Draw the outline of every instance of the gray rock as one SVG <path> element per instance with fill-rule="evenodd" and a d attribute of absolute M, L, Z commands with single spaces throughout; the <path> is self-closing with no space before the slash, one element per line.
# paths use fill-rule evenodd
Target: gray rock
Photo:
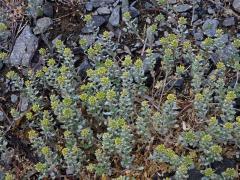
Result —
<path fill-rule="evenodd" d="M 168 3 L 171 4 L 176 4 L 177 2 L 177 0 L 168 0 Z"/>
<path fill-rule="evenodd" d="M 129 0 L 122 0 L 122 14 L 123 14 L 128 11 L 129 7 Z"/>
<path fill-rule="evenodd" d="M 93 26 L 87 26 L 87 24 L 84 28 L 83 27 L 81 31 L 83 32 L 81 33 L 90 33 L 94 32 L 94 29 L 99 27 L 103 25 L 106 21 L 106 19 L 102 16 L 95 15 L 97 16 L 93 16 L 92 21 L 93 19 Z"/>
<path fill-rule="evenodd" d="M 44 5 L 43 6 L 43 12 L 45 16 L 53 18 L 54 13 L 52 3 L 50 3 L 46 1 Z"/>
<path fill-rule="evenodd" d="M 112 13 L 111 12 L 109 8 L 107 7 L 100 7 L 97 9 L 97 13 L 100 15 L 104 15 Z"/>
<path fill-rule="evenodd" d="M 114 0 L 91 0 L 90 3 L 92 3 L 93 7 L 96 8 L 97 8 L 104 5 L 112 4 L 116 1 Z"/>
<path fill-rule="evenodd" d="M 234 0 L 233 3 L 233 7 L 236 11 L 240 13 L 240 0 Z"/>
<path fill-rule="evenodd" d="M 88 59 L 85 59 L 80 65 L 78 69 L 78 73 L 83 79 L 86 75 L 86 71 L 92 67 Z"/>
<path fill-rule="evenodd" d="M 3 112 L 1 110 L 0 112 L 0 122 L 4 121 L 5 117 Z"/>
<path fill-rule="evenodd" d="M 223 25 L 223 26 L 227 27 L 235 25 L 235 18 L 233 17 L 229 17 L 225 19 L 224 18 Z"/>
<path fill-rule="evenodd" d="M 135 7 L 131 6 L 129 9 L 129 11 L 131 15 L 132 18 L 135 18 L 139 16 L 140 14 L 140 13 Z"/>
<path fill-rule="evenodd" d="M 178 5 L 174 6 L 174 9 L 175 11 L 180 13 L 185 12 L 193 8 L 192 7 L 192 6 L 188 4 L 180 4 L 182 5 Z"/>
<path fill-rule="evenodd" d="M 38 35 L 39 34 L 46 32 L 48 29 L 53 23 L 52 19 L 48 17 L 44 17 L 39 19 L 38 18 L 36 25 L 36 26 L 33 30 L 34 34 Z"/>
<path fill-rule="evenodd" d="M 208 10 L 208 14 L 215 14 L 215 10 L 211 7 L 210 7 L 206 10 Z"/>
<path fill-rule="evenodd" d="M 195 33 L 194 32 L 194 36 L 195 40 L 199 41 L 203 40 L 203 32 L 201 31 L 199 31 Z"/>
<path fill-rule="evenodd" d="M 93 9 L 93 3 L 91 2 L 87 2 L 85 5 L 86 10 L 88 11 L 92 11 Z"/>
<path fill-rule="evenodd" d="M 120 6 L 116 6 L 113 10 L 111 15 L 109 19 L 109 23 L 113 26 L 118 26 L 120 22 Z"/>
<path fill-rule="evenodd" d="M 9 60 L 10 64 L 16 66 L 20 66 L 20 65 L 28 67 L 33 56 L 38 47 L 38 39 L 32 32 L 30 26 L 27 25 L 24 29 L 20 35 L 17 39 L 13 48 L 13 50 L 10 56 Z"/>
<path fill-rule="evenodd" d="M 14 94 L 12 94 L 11 97 L 11 101 L 12 103 L 16 103 L 18 100 L 18 96 Z"/>
<path fill-rule="evenodd" d="M 21 112 L 23 112 L 27 110 L 28 108 L 29 103 L 27 98 L 25 97 L 21 97 L 21 103 L 20 108 Z"/>
<path fill-rule="evenodd" d="M 207 19 L 204 23 L 202 27 L 204 34 L 210 37 L 211 37 L 215 36 L 217 28 L 219 24 L 219 21 L 215 19 Z"/>
<path fill-rule="evenodd" d="M 95 36 L 91 34 L 92 35 L 80 35 L 81 40 L 82 39 L 86 39 L 87 41 L 87 45 L 88 47 L 92 45 L 93 45 L 94 41 L 95 43 L 96 37 Z"/>

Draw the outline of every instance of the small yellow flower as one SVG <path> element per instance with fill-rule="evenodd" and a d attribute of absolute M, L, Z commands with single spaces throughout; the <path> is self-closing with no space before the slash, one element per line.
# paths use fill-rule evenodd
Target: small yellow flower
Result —
<path fill-rule="evenodd" d="M 131 65 L 132 64 L 132 60 L 130 55 L 126 55 L 128 56 L 125 56 L 124 61 L 123 60 L 122 65 L 127 67 Z"/>
<path fill-rule="evenodd" d="M 150 48 L 149 47 L 146 51 L 146 55 L 149 56 L 151 56 L 153 52 L 154 51 Z"/>
<path fill-rule="evenodd" d="M 52 58 L 51 57 L 48 61 L 48 66 L 52 67 L 53 66 L 56 64 L 56 61 Z"/>
<path fill-rule="evenodd" d="M 108 31 L 104 31 L 103 34 L 103 38 L 105 39 L 109 39 L 110 37 L 110 32 Z"/>
<path fill-rule="evenodd" d="M 104 63 L 107 68 L 111 68 L 109 67 L 113 66 L 113 61 L 110 59 L 106 59 L 105 63 Z"/>
<path fill-rule="evenodd" d="M 209 123 L 210 126 L 218 124 L 217 123 L 217 118 L 215 117 L 211 117 Z"/>
<path fill-rule="evenodd" d="M 60 67 L 60 70 L 61 74 L 64 74 L 68 72 L 69 70 L 69 68 L 67 66 L 63 65 Z"/>
<path fill-rule="evenodd" d="M 224 128 L 229 130 L 233 129 L 233 123 L 227 122 L 224 124 Z"/>
<path fill-rule="evenodd" d="M 233 101 L 236 97 L 236 95 L 234 91 L 228 91 L 226 96 L 225 99 L 228 103 L 229 102 Z"/>
<path fill-rule="evenodd" d="M 50 123 L 49 119 L 45 118 L 42 120 L 41 121 L 41 126 L 44 127 L 44 128 L 49 126 L 50 124 Z"/>
<path fill-rule="evenodd" d="M 56 39 L 55 45 L 57 49 L 61 49 L 65 46 L 64 45 L 62 41 L 58 39 L 57 41 Z"/>
<path fill-rule="evenodd" d="M 36 103 L 35 102 L 32 106 L 32 111 L 35 112 L 35 113 L 40 111 L 40 105 Z"/>
<path fill-rule="evenodd" d="M 176 70 L 179 74 L 183 74 L 185 71 L 185 67 L 183 65 L 179 65 Z"/>
<path fill-rule="evenodd" d="M 66 77 L 61 75 L 57 77 L 57 81 L 59 85 L 63 85 L 66 80 Z"/>
<path fill-rule="evenodd" d="M 0 32 L 6 31 L 7 29 L 7 28 L 6 24 L 5 24 L 1 22 L 0 23 Z"/>
<path fill-rule="evenodd" d="M 72 52 L 70 48 L 64 48 L 63 56 L 64 55 L 66 57 L 72 57 Z"/>
<path fill-rule="evenodd" d="M 112 89 L 110 90 L 108 90 L 106 96 L 107 100 L 112 101 L 116 96 L 116 92 Z"/>
<path fill-rule="evenodd" d="M 63 117 L 67 119 L 67 118 L 71 118 L 73 115 L 73 110 L 70 108 L 64 108 L 62 111 Z"/>
<path fill-rule="evenodd" d="M 36 77 L 38 77 L 39 78 L 44 76 L 44 74 L 43 70 L 38 70 L 36 73 Z"/>
<path fill-rule="evenodd" d="M 176 100 L 176 96 L 173 94 L 168 94 L 167 99 L 169 102 L 174 102 Z"/>
<path fill-rule="evenodd" d="M 162 144 L 159 145 L 155 148 L 158 153 L 164 153 L 166 151 L 166 147 Z"/>
<path fill-rule="evenodd" d="M 41 151 L 43 155 L 48 156 L 50 153 L 50 148 L 46 146 L 42 147 Z"/>
<path fill-rule="evenodd" d="M 168 48 L 164 50 L 164 56 L 169 57 L 171 57 L 173 55 L 173 51 L 169 48 Z"/>
<path fill-rule="evenodd" d="M 135 62 L 134 64 L 137 69 L 141 69 L 143 67 L 143 63 L 141 59 L 139 57 Z"/>
<path fill-rule="evenodd" d="M 108 77 L 103 77 L 101 78 L 100 79 L 100 83 L 101 81 L 102 85 L 107 85 L 111 82 L 110 81 Z"/>
<path fill-rule="evenodd" d="M 39 162 L 39 164 L 38 162 L 35 166 L 36 171 L 41 172 L 41 173 L 44 172 L 47 167 L 48 166 L 44 163 Z"/>
<path fill-rule="evenodd" d="M 9 71 L 6 75 L 7 78 L 9 79 L 13 79 L 17 74 L 13 71 Z"/>
<path fill-rule="evenodd" d="M 105 75 L 107 73 L 107 69 L 104 67 L 99 67 L 96 71 L 97 75 Z"/>
<path fill-rule="evenodd" d="M 225 67 L 224 63 L 222 62 L 218 62 L 216 66 L 218 70 L 223 70 Z"/>
<path fill-rule="evenodd" d="M 235 48 L 240 48 L 240 39 L 234 39 L 233 44 Z"/>
<path fill-rule="evenodd" d="M 8 172 L 5 174 L 4 180 L 14 180 L 15 179 L 13 175 Z"/>
<path fill-rule="evenodd" d="M 204 96 L 200 93 L 197 93 L 195 96 L 195 100 L 198 101 L 203 101 L 204 100 Z"/>
<path fill-rule="evenodd" d="M 84 137 L 88 137 L 88 136 L 90 132 L 89 128 L 86 128 L 81 131 L 81 136 Z"/>
<path fill-rule="evenodd" d="M 73 154 L 77 154 L 79 150 L 77 146 L 74 146 L 72 149 Z"/>
<path fill-rule="evenodd" d="M 7 56 L 7 53 L 3 52 L 0 52 L 0 60 L 5 60 Z"/>
<path fill-rule="evenodd" d="M 131 17 L 130 11 L 129 13 L 128 11 L 124 13 L 123 15 L 123 19 L 124 21 L 128 21 L 132 18 Z"/>
<path fill-rule="evenodd" d="M 92 21 L 92 15 L 88 14 L 89 15 L 85 15 L 83 20 L 88 23 L 91 21 Z"/>
<path fill-rule="evenodd" d="M 84 47 L 87 46 L 87 42 L 88 44 L 87 39 L 83 38 L 82 37 L 79 41 L 80 46 Z"/>
<path fill-rule="evenodd" d="M 47 52 L 45 48 L 41 48 L 39 49 L 39 53 L 41 56 L 45 56 Z"/>
<path fill-rule="evenodd" d="M 187 19 L 184 17 L 180 17 L 178 21 L 178 24 L 181 25 L 186 25 L 187 23 Z"/>
<path fill-rule="evenodd" d="M 206 142 L 211 142 L 212 140 L 212 136 L 208 134 L 204 135 L 201 139 L 201 141 Z"/>
<path fill-rule="evenodd" d="M 69 150 L 68 148 L 63 148 L 62 151 L 61 151 L 63 156 L 66 156 L 68 154 Z"/>
<path fill-rule="evenodd" d="M 114 143 L 115 141 L 115 145 L 121 145 L 122 143 L 122 138 L 121 137 L 117 137 L 116 139 L 115 137 Z"/>
<path fill-rule="evenodd" d="M 84 93 L 79 96 L 80 98 L 80 100 L 85 101 L 87 101 L 88 97 L 89 96 L 85 93 Z"/>
<path fill-rule="evenodd" d="M 71 98 L 69 97 L 65 97 L 63 100 L 63 104 L 66 106 L 70 106 L 73 102 Z"/>
<path fill-rule="evenodd" d="M 29 139 L 33 139 L 37 137 L 38 137 L 38 133 L 34 130 L 30 130 L 28 133 L 28 135 Z"/>
<path fill-rule="evenodd" d="M 27 120 L 32 120 L 33 118 L 33 113 L 31 112 L 27 112 L 26 115 Z"/>
<path fill-rule="evenodd" d="M 46 73 L 49 71 L 48 67 L 44 66 L 42 69 L 43 72 Z"/>
<path fill-rule="evenodd" d="M 64 132 L 64 137 L 66 138 L 70 137 L 71 133 L 72 135 L 71 131 L 67 130 L 65 131 Z"/>
<path fill-rule="evenodd" d="M 203 45 L 205 46 L 209 46 L 213 45 L 214 41 L 212 38 L 209 37 L 207 38 L 203 41 Z"/>
<path fill-rule="evenodd" d="M 211 168 L 208 168 L 204 170 L 204 174 L 206 177 L 210 177 L 213 176 L 214 172 L 215 171 Z"/>
<path fill-rule="evenodd" d="M 186 51 L 190 49 L 191 49 L 191 43 L 188 39 L 188 41 L 185 41 L 183 44 L 183 49 Z"/>
<path fill-rule="evenodd" d="M 216 34 L 217 34 L 217 38 L 218 37 L 222 36 L 224 32 L 223 31 L 222 29 L 217 29 Z"/>
<path fill-rule="evenodd" d="M 89 105 L 94 106 L 97 104 L 97 98 L 94 96 L 90 96 L 88 99 L 88 101 Z"/>
<path fill-rule="evenodd" d="M 57 100 L 52 100 L 51 102 L 51 106 L 53 110 L 57 109 L 58 105 L 59 105 L 59 101 Z"/>
<path fill-rule="evenodd" d="M 210 147 L 210 151 L 215 154 L 221 154 L 222 152 L 222 147 L 218 145 L 214 145 Z"/>
<path fill-rule="evenodd" d="M 101 101 L 102 100 L 104 100 L 106 95 L 105 93 L 106 92 L 100 91 L 96 93 L 96 98 Z"/>

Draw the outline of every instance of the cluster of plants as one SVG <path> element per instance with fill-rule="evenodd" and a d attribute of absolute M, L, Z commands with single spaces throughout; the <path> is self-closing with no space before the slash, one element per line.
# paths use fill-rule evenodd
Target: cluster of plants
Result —
<path fill-rule="evenodd" d="M 87 39 L 81 38 L 79 44 L 92 65 L 86 72 L 86 78 L 81 79 L 75 66 L 75 58 L 71 49 L 65 46 L 61 40 L 56 41 L 54 55 L 50 54 L 47 49 L 41 48 L 39 53 L 44 62 L 43 67 L 37 70 L 29 69 L 27 76 L 21 77 L 15 70 L 10 70 L 5 76 L 9 80 L 8 85 L 12 87 L 28 100 L 30 105 L 26 112 L 21 112 L 14 107 L 9 110 L 13 119 L 22 119 L 26 133 L 26 139 L 31 146 L 31 151 L 37 156 L 39 161 L 33 167 L 39 178 L 48 177 L 59 177 L 64 170 L 69 175 L 79 176 L 83 171 L 100 176 L 132 175 L 135 171 L 141 173 L 145 171 L 144 162 L 138 163 L 139 152 L 137 147 L 141 146 L 147 153 L 142 154 L 146 160 L 158 164 L 163 164 L 172 172 L 175 179 L 187 179 L 189 170 L 195 168 L 200 170 L 203 175 L 203 180 L 214 179 L 234 179 L 238 177 L 237 170 L 233 168 L 228 168 L 220 174 L 215 173 L 212 163 L 222 160 L 228 152 L 232 150 L 232 158 L 237 159 L 239 155 L 240 141 L 240 118 L 234 102 L 238 97 L 238 79 L 240 67 L 239 62 L 240 58 L 239 53 L 240 39 L 235 38 L 228 44 L 222 42 L 223 30 L 218 29 L 215 38 L 206 37 L 199 47 L 193 43 L 186 33 L 188 20 L 183 17 L 179 18 L 176 32 L 167 34 L 159 39 L 160 45 L 151 47 L 152 39 L 159 37 L 158 28 L 164 20 L 164 15 L 158 15 L 148 29 L 146 35 L 141 34 L 136 27 L 136 20 L 132 19 L 130 13 L 126 12 L 123 17 L 125 24 L 125 33 L 135 34 L 137 38 L 147 37 L 148 42 L 142 56 L 125 54 L 120 56 L 115 51 L 120 45 L 116 43 L 110 32 L 106 31 L 96 37 L 96 42 L 92 45 L 88 45 Z M 3 127 L 0 132 L 0 150 L 1 156 L 9 150 Z M 226 46 L 230 46 L 231 50 L 227 59 L 221 59 L 221 55 L 215 64 L 209 60 L 212 54 L 223 54 Z M 180 79 L 185 79 L 184 93 L 167 85 Z M 89 27 L 93 25 L 91 15 L 86 15 L 84 19 Z M 14 171 L 6 171 L 5 179 L 14 179 Z M 229 82 L 229 75 L 237 77 L 232 87 Z M 153 82 L 151 86 L 146 86 L 149 76 Z M 0 60 L 4 59 L 7 54 L 1 53 Z M 188 108 L 184 107 L 182 102 L 188 102 Z M 156 57 L 160 57 L 161 61 L 159 66 Z"/>

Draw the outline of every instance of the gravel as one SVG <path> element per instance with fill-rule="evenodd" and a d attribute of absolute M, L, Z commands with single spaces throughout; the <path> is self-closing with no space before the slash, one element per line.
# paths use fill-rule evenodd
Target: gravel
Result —
<path fill-rule="evenodd" d="M 18 100 L 18 96 L 14 94 L 12 94 L 11 97 L 11 101 L 12 103 L 16 103 Z"/>
<path fill-rule="evenodd" d="M 111 25 L 117 27 L 115 26 L 119 26 L 120 20 L 120 6 L 116 6 L 113 10 L 111 15 L 109 19 L 109 22 Z"/>
<path fill-rule="evenodd" d="M 236 11 L 240 13 L 240 0 L 234 0 L 233 3 L 233 7 Z"/>
<path fill-rule="evenodd" d="M 39 19 L 38 18 L 36 25 L 36 26 L 33 30 L 34 34 L 36 35 L 46 32 L 53 23 L 52 19 L 48 17 L 44 17 Z"/>
<path fill-rule="evenodd" d="M 104 15 L 112 13 L 111 12 L 111 10 L 107 7 L 99 7 L 97 10 L 97 11 L 99 15 Z"/>
<path fill-rule="evenodd" d="M 193 8 L 192 7 L 192 6 L 188 4 L 180 4 L 182 5 L 178 5 L 174 6 L 174 10 L 179 13 L 185 12 Z"/>
<path fill-rule="evenodd" d="M 215 19 L 207 19 L 204 23 L 202 27 L 204 34 L 210 37 L 214 37 L 216 33 L 217 28 L 219 24 L 219 21 Z"/>
<path fill-rule="evenodd" d="M 224 26 L 226 27 L 233 26 L 235 25 L 235 18 L 233 17 L 229 17 L 225 19 L 224 18 L 223 25 Z"/>
<path fill-rule="evenodd" d="M 18 66 L 22 65 L 23 66 L 28 67 L 30 64 L 30 62 L 36 51 L 38 47 L 38 40 L 39 40 L 32 32 L 30 26 L 27 25 L 24 29 L 20 35 L 17 39 L 13 48 L 13 50 L 10 56 L 9 61 L 11 65 Z"/>

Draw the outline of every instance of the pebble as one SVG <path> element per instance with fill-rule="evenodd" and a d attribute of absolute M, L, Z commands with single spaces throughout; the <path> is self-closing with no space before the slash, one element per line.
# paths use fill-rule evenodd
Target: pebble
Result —
<path fill-rule="evenodd" d="M 0 112 L 0 122 L 2 122 L 5 118 L 4 114 L 1 110 Z"/>
<path fill-rule="evenodd" d="M 20 35 L 17 39 L 13 48 L 13 50 L 10 56 L 9 61 L 11 65 L 18 66 L 22 65 L 23 66 L 28 67 L 32 58 L 34 55 L 38 47 L 38 40 L 39 40 L 32 32 L 30 26 L 27 25 L 24 29 Z"/>
<path fill-rule="evenodd" d="M 113 26 L 115 26 L 115 27 L 119 25 L 120 21 L 120 6 L 116 6 L 113 10 L 111 15 L 109 19 L 109 23 Z"/>
<path fill-rule="evenodd" d="M 36 25 L 36 26 L 33 30 L 34 34 L 36 35 L 46 32 L 53 23 L 52 19 L 48 17 L 44 17 L 39 19 L 38 18 Z"/>
<path fill-rule="evenodd" d="M 192 7 L 192 6 L 188 4 L 180 4 L 182 5 L 178 5 L 174 6 L 174 10 L 179 13 L 185 12 L 193 8 Z"/>
<path fill-rule="evenodd" d="M 85 5 L 86 10 L 88 11 L 92 11 L 93 9 L 93 3 L 91 2 L 87 2 Z"/>
<path fill-rule="evenodd" d="M 122 14 L 123 14 L 128 11 L 129 7 L 129 1 L 127 0 L 122 0 Z"/>
<path fill-rule="evenodd" d="M 235 18 L 233 17 L 229 17 L 225 19 L 224 18 L 223 25 L 224 26 L 226 27 L 233 26 L 235 25 Z"/>
<path fill-rule="evenodd" d="M 107 7 L 100 7 L 97 9 L 97 13 L 100 15 L 104 15 L 112 13 L 111 12 L 109 8 Z"/>
<path fill-rule="evenodd" d="M 215 19 L 207 19 L 204 23 L 202 27 L 204 34 L 210 37 L 214 37 L 216 33 L 217 28 L 219 24 L 219 21 Z"/>
<path fill-rule="evenodd" d="M 29 105 L 28 100 L 26 97 L 21 97 L 21 103 L 20 108 L 21 112 L 23 112 L 27 110 L 28 108 L 28 103 Z"/>
<path fill-rule="evenodd" d="M 83 79 L 86 75 L 86 71 L 90 68 L 92 67 L 88 59 L 85 59 L 80 65 L 78 69 L 78 73 Z"/>
<path fill-rule="evenodd" d="M 140 14 L 140 13 L 135 7 L 131 6 L 130 5 L 129 11 L 130 13 L 132 18 L 135 18 L 139 16 Z"/>
<path fill-rule="evenodd" d="M 233 3 L 233 7 L 239 14 L 240 12 L 240 0 L 234 0 Z"/>
<path fill-rule="evenodd" d="M 12 103 L 16 103 L 18 100 L 18 96 L 14 94 L 12 94 L 11 97 L 11 101 Z"/>

